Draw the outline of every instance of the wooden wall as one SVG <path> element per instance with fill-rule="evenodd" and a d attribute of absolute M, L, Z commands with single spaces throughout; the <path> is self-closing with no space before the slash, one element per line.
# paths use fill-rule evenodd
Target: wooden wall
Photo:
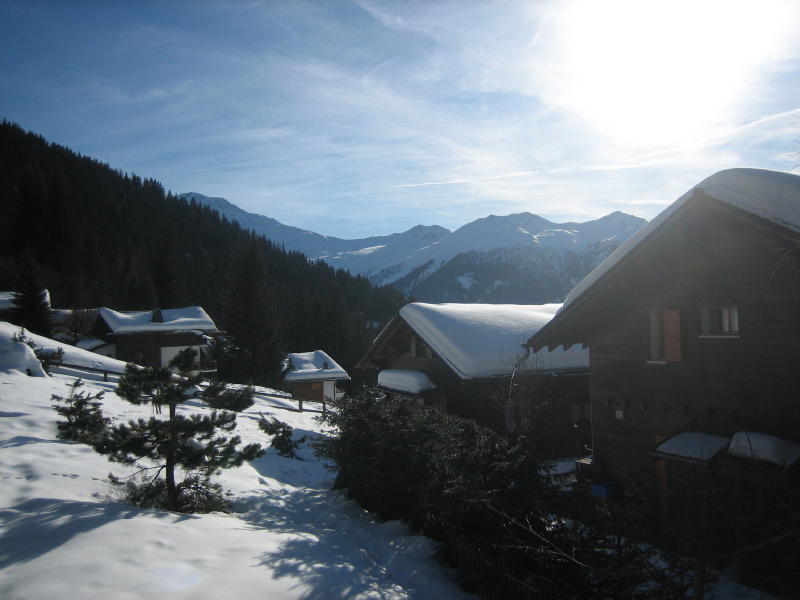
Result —
<path fill-rule="evenodd" d="M 633 255 L 615 280 L 615 297 L 598 300 L 597 306 L 603 311 L 603 327 L 591 335 L 592 410 L 595 463 L 600 467 L 595 476 L 625 481 L 631 477 L 640 477 L 645 485 L 654 486 L 655 468 L 649 452 L 659 440 L 682 431 L 701 431 L 728 435 L 741 430 L 759 431 L 791 439 L 800 439 L 800 237 L 787 240 L 785 232 L 734 209 L 706 199 L 686 211 L 654 241 Z M 649 363 L 649 309 L 677 308 L 680 312 L 681 362 Z M 700 308 L 706 306 L 738 306 L 739 337 L 711 338 L 700 336 Z"/>
<path fill-rule="evenodd" d="M 307 382 L 292 382 L 290 385 L 290 390 L 293 397 L 305 400 L 322 402 L 323 398 L 323 381 L 309 381 Z"/>
<path fill-rule="evenodd" d="M 194 333 L 161 334 L 157 333 L 135 334 L 117 334 L 110 337 L 117 347 L 116 356 L 119 360 L 128 361 L 146 366 L 161 367 L 161 347 L 173 347 L 205 345 L 203 337 Z"/>

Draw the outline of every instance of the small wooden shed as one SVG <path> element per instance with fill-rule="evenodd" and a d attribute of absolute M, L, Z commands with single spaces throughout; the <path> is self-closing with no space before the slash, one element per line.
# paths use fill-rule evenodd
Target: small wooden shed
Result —
<path fill-rule="evenodd" d="M 316 350 L 308 352 L 288 354 L 284 361 L 283 381 L 288 385 L 290 391 L 294 397 L 303 400 L 323 402 L 338 399 L 344 394 L 336 388 L 337 382 L 350 380 L 347 372 L 322 350 Z"/>

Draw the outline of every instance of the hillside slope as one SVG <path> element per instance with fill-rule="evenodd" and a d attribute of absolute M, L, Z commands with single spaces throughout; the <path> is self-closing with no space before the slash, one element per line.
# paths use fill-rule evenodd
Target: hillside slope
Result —
<path fill-rule="evenodd" d="M 261 459 L 224 472 L 215 479 L 230 491 L 234 512 L 191 515 L 140 509 L 122 501 L 106 481 L 109 471 L 124 477 L 134 469 L 110 462 L 87 446 L 57 439 L 52 395 L 67 396 L 72 376 L 32 377 L 6 367 L 0 354 L 0 479 L 0 597 L 11 600 L 50 600 L 57 598 L 149 600 L 155 598 L 194 600 L 233 598 L 238 600 L 323 599 L 452 599 L 472 597 L 459 591 L 446 571 L 430 558 L 436 546 L 428 539 L 410 534 L 400 522 L 378 522 L 339 492 L 330 491 L 333 477 L 310 451 L 307 442 L 320 434 L 315 412 L 297 413 L 295 401 L 263 391 L 256 404 L 238 417 L 236 432 L 246 442 L 268 443 L 266 436 L 256 427 L 261 414 L 274 416 L 295 427 L 295 438 L 306 437 L 298 460 L 279 457 L 271 447 Z M 134 406 L 115 396 L 113 382 L 87 381 L 83 390 L 106 392 L 102 404 L 105 415 L 118 422 L 153 415 L 150 406 Z M 199 413 L 209 410 L 196 403 L 179 409 L 183 413 Z M 0 331 L 1 342 L 11 339 Z"/>
<path fill-rule="evenodd" d="M 347 368 L 361 355 L 376 332 L 404 303 L 403 296 L 392 288 L 375 288 L 366 278 L 354 276 L 320 262 L 310 262 L 303 254 L 287 251 L 221 217 L 215 210 L 168 195 L 158 182 L 115 171 L 104 164 L 47 141 L 8 122 L 0 123 L 0 224 L 0 290 L 16 290 L 27 277 L 49 290 L 55 308 L 93 308 L 103 306 L 123 311 L 201 305 L 220 328 L 235 337 L 235 347 L 242 350 L 236 361 L 220 361 L 222 368 L 234 362 L 240 369 L 223 374 L 231 380 L 271 383 L 286 351 L 324 350 Z"/>

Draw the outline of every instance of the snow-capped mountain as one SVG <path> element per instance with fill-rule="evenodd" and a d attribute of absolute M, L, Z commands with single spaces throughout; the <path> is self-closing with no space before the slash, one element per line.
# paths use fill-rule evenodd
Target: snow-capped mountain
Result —
<path fill-rule="evenodd" d="M 237 222 L 243 227 L 262 235 L 289 251 L 299 251 L 316 260 L 323 260 L 335 267 L 345 269 L 354 274 L 362 274 L 369 276 L 390 264 L 398 263 L 423 248 L 436 243 L 451 232 L 443 227 L 418 225 L 402 233 L 349 240 L 325 235 L 283 224 L 274 219 L 245 211 L 223 198 L 206 196 L 193 192 L 179 195 L 183 198 L 208 206 L 229 220 Z"/>
<path fill-rule="evenodd" d="M 460 253 L 436 270 L 428 277 L 414 283 L 411 289 L 415 300 L 430 302 L 459 302 L 544 304 L 563 300 L 566 293 L 619 245 L 614 239 L 593 243 L 581 249 L 563 246 L 559 247 L 532 245 L 509 248 L 498 248 L 485 252 L 473 251 Z M 402 289 L 406 282 L 401 280 L 394 284 Z"/>
<path fill-rule="evenodd" d="M 369 278 L 375 285 L 391 284 L 418 299 L 433 301 L 546 302 L 559 300 L 572 286 L 616 247 L 647 222 L 643 219 L 619 211 L 585 223 L 555 223 L 531 213 L 521 213 L 502 216 L 491 215 L 471 222 L 452 232 L 442 227 L 419 225 L 401 233 L 350 240 L 326 236 L 282 224 L 274 219 L 246 212 L 222 198 L 210 198 L 194 192 L 180 196 L 208 206 L 224 216 L 290 250 L 300 251 L 309 257 Z M 530 295 L 532 284 L 538 291 L 535 298 Z"/>
<path fill-rule="evenodd" d="M 644 224 L 644 220 L 620 212 L 616 212 L 599 219 L 582 223 L 555 223 L 530 213 L 523 213 L 500 216 L 491 215 L 466 224 L 435 244 L 421 249 L 409 257 L 400 265 L 390 265 L 381 272 L 363 273 L 378 283 L 392 283 L 404 291 L 417 293 L 418 285 L 431 277 L 449 263 L 464 253 L 484 254 L 508 248 L 527 248 L 534 254 L 543 249 L 549 249 L 551 255 L 575 253 L 581 254 L 589 251 L 599 243 L 609 241 L 612 249 L 624 241 Z"/>

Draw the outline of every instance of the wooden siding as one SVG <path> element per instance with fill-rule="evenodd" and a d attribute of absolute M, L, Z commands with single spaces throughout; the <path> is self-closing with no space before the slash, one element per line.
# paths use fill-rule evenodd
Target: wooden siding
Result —
<path fill-rule="evenodd" d="M 108 336 L 112 343 L 116 344 L 116 359 L 131 362 L 145 366 L 161 367 L 161 347 L 199 346 L 206 345 L 202 336 L 194 333 L 178 333 L 172 334 L 150 333 L 142 334 L 121 334 Z"/>
<path fill-rule="evenodd" d="M 323 381 L 309 381 L 307 382 L 293 382 L 290 386 L 290 390 L 293 397 L 304 400 L 321 402 L 323 399 Z"/>
<path fill-rule="evenodd" d="M 648 453 L 659 439 L 685 430 L 727 434 L 750 429 L 796 440 L 800 415 L 800 256 L 800 240 L 791 240 L 765 222 L 708 199 L 687 210 L 653 243 L 630 256 L 613 285 L 618 292 L 597 302 L 604 310 L 602 327 L 590 334 L 592 383 L 591 395 L 595 462 L 602 470 L 596 474 L 624 482 L 632 477 L 640 477 L 648 487 L 655 478 L 654 464 Z M 680 348 L 677 362 L 649 362 L 648 311 L 652 309 L 677 309 L 680 314 L 678 332 Z M 701 307 L 738 306 L 739 335 L 727 337 L 700 336 Z"/>

